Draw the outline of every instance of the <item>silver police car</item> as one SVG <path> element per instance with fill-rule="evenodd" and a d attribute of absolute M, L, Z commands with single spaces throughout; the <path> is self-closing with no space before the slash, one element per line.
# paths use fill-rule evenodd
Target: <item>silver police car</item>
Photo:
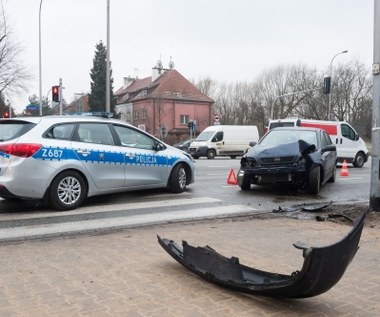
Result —
<path fill-rule="evenodd" d="M 135 190 L 165 187 L 176 193 L 183 192 L 188 184 L 194 183 L 194 162 L 190 155 L 171 146 L 135 127 L 119 120 L 90 116 L 48 116 L 44 117 L 18 117 L 10 119 L 0 119 L 0 197 L 7 199 L 11 198 L 24 199 L 45 199 L 55 210 L 70 210 L 79 207 L 87 197 L 104 194 Z"/>

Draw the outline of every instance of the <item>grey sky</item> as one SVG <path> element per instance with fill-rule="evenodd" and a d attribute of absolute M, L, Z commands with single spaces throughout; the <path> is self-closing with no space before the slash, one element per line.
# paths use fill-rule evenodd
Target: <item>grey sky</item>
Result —
<path fill-rule="evenodd" d="M 373 55 L 373 14 L 374 0 L 206 0 L 110 0 L 111 5 L 110 50 L 114 82 L 114 91 L 120 87 L 124 76 L 137 75 L 141 78 L 151 76 L 151 69 L 160 57 L 165 68 L 172 56 L 176 69 L 188 79 L 197 79 L 209 76 L 218 81 L 232 82 L 241 81 L 252 81 L 263 71 L 277 65 L 302 63 L 322 70 L 327 69 L 332 57 L 341 50 L 350 50 L 347 54 L 341 55 L 334 60 L 334 65 L 358 58 L 371 68 Z M 43 96 L 62 78 L 64 88 L 64 98 L 69 102 L 74 99 L 74 93 L 90 92 L 90 76 L 96 43 L 102 40 L 106 45 L 106 0 L 43 0 L 41 13 L 42 31 L 42 72 Z M 19 111 L 28 105 L 28 95 L 39 94 L 38 77 L 38 16 L 40 0 L 2 0 L 7 16 L 8 25 L 24 48 L 23 59 L 34 77 L 27 93 L 17 96 L 6 96 Z"/>

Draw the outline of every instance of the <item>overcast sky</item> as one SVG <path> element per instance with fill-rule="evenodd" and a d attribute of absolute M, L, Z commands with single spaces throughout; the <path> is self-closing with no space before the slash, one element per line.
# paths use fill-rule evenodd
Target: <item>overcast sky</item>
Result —
<path fill-rule="evenodd" d="M 371 68 L 373 60 L 373 16 L 374 0 L 153 0 L 110 0 L 110 51 L 115 91 L 122 86 L 123 77 L 136 75 L 140 78 L 150 76 L 152 68 L 160 57 L 165 68 L 172 57 L 176 69 L 187 78 L 197 80 L 208 76 L 220 82 L 252 81 L 263 71 L 278 65 L 300 63 L 323 70 L 327 69 L 333 56 L 344 49 L 350 51 L 334 59 L 334 66 L 358 58 Z M 90 76 L 96 44 L 100 41 L 107 44 L 107 0 L 43 0 L 41 13 L 42 67 L 42 92 L 44 96 L 62 78 L 64 89 L 64 98 L 69 102 L 75 98 L 75 93 L 90 93 Z M 28 103 L 28 96 L 34 94 L 39 95 L 39 59 L 38 32 L 40 0 L 1 0 L 6 14 L 8 26 L 24 48 L 22 58 L 34 77 L 27 92 L 18 96 L 6 96 L 19 113 Z"/>

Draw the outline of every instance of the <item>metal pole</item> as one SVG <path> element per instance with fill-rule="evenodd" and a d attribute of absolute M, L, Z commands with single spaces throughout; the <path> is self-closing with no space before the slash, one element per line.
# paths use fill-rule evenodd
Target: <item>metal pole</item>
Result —
<path fill-rule="evenodd" d="M 370 198 L 370 209 L 380 212 L 380 175 L 379 177 L 380 163 L 379 159 L 380 157 L 380 0 L 374 0 L 374 53 L 372 70 L 373 76 L 373 105 L 372 128 L 372 158 L 371 175 Z"/>
<path fill-rule="evenodd" d="M 42 64 L 41 59 L 42 61 L 41 54 L 41 9 L 43 0 L 40 1 L 39 14 L 39 104 L 40 116 L 42 116 Z"/>
<path fill-rule="evenodd" d="M 110 63 L 110 0 L 107 0 L 107 52 L 106 71 L 106 112 L 110 112 Z"/>
<path fill-rule="evenodd" d="M 11 104 L 9 100 L 7 100 L 8 106 L 9 118 L 12 118 L 12 111 Z"/>
<path fill-rule="evenodd" d="M 63 109 L 62 98 L 63 100 L 62 91 L 63 91 L 62 88 L 62 80 L 60 77 L 59 82 L 59 104 L 60 114 L 62 117 L 63 113 Z"/>
<path fill-rule="evenodd" d="M 331 85 L 332 87 L 332 64 L 335 58 L 339 55 L 344 54 L 348 52 L 348 50 L 344 50 L 334 55 L 330 62 L 329 67 L 329 74 L 331 78 Z M 328 97 L 328 120 L 332 120 L 331 115 L 331 89 L 330 87 L 330 91 Z"/>

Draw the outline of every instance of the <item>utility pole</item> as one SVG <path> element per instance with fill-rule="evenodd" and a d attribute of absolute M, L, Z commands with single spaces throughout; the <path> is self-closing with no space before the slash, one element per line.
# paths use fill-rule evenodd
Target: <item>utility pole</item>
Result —
<path fill-rule="evenodd" d="M 110 0 L 107 0 L 107 47 L 106 76 L 106 112 L 110 112 L 110 103 L 111 99 L 110 94 Z"/>
<path fill-rule="evenodd" d="M 372 158 L 371 175 L 370 198 L 370 209 L 375 211 L 380 212 L 380 176 L 379 172 L 380 168 L 380 100 L 380 0 L 374 0 L 374 53 L 372 70 L 373 78 L 373 105 L 372 128 Z"/>

